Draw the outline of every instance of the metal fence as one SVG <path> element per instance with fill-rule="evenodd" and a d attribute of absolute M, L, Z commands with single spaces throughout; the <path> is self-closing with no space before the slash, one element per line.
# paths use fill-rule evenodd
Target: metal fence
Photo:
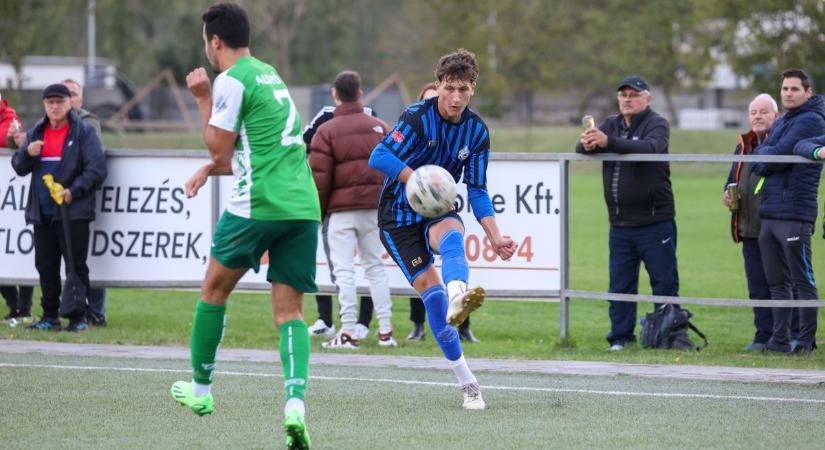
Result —
<path fill-rule="evenodd" d="M 825 301 L 819 300 L 758 300 L 721 298 L 675 297 L 644 295 L 616 294 L 612 293 L 576 290 L 571 288 L 569 276 L 569 254 L 570 248 L 569 231 L 569 162 L 574 161 L 616 161 L 639 162 L 701 162 L 716 163 L 749 162 L 822 164 L 799 156 L 759 156 L 687 154 L 593 154 L 562 153 L 564 154 L 553 154 L 535 155 L 537 160 L 562 160 L 562 211 L 562 249 L 560 303 L 560 318 L 559 331 L 561 340 L 565 340 L 569 332 L 569 303 L 571 299 L 598 300 L 612 300 L 616 301 L 705 305 L 716 306 L 751 307 L 825 307 Z"/>

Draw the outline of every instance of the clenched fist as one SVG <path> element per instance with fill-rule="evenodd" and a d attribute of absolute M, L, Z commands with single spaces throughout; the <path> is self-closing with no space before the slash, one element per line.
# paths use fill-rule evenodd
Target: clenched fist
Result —
<path fill-rule="evenodd" d="M 43 147 L 44 142 L 41 140 L 37 140 L 30 143 L 27 149 L 28 154 L 32 157 L 36 157 L 40 155 Z"/>
<path fill-rule="evenodd" d="M 186 78 L 186 83 L 188 88 L 196 98 L 211 97 L 211 83 L 206 71 L 203 67 L 199 67 L 189 73 Z"/>

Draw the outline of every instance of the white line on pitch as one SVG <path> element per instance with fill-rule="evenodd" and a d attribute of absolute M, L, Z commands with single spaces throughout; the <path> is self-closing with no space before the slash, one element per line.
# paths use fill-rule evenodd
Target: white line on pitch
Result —
<path fill-rule="evenodd" d="M 489 385 L 483 385 L 484 390 L 493 390 L 586 394 L 615 396 L 669 398 L 685 398 L 731 400 L 825 404 L 825 399 L 815 399 L 751 396 L 678 393 L 648 392 L 617 391 L 605 390 L 550 388 Z M 34 368 L 76 370 L 89 370 L 158 373 L 191 373 L 191 370 L 177 369 L 124 367 L 30 364 L 0 363 L 0 367 L 19 368 Z M 436 382 L 375 378 L 337 377 L 327 376 L 311 376 L 310 379 L 317 380 L 363 382 L 450 387 L 455 388 L 455 383 Z M 222 375 L 271 378 L 281 378 L 281 375 L 266 373 L 226 371 L 215 370 L 216 374 Z"/>

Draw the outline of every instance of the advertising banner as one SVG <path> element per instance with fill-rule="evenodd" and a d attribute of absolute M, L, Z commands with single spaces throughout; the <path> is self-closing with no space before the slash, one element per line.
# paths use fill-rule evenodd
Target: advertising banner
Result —
<path fill-rule="evenodd" d="M 108 176 L 102 188 L 96 193 L 97 217 L 91 225 L 88 262 L 93 283 L 104 286 L 165 287 L 198 287 L 203 279 L 208 261 L 214 220 L 224 208 L 232 189 L 232 176 L 218 177 L 218 189 L 212 189 L 216 178 L 211 178 L 195 198 L 186 199 L 183 183 L 207 160 L 190 152 L 138 152 L 108 152 Z M 560 289 L 561 241 L 561 182 L 559 161 L 525 161 L 495 158 L 488 167 L 488 189 L 500 231 L 517 242 L 518 248 L 511 261 L 500 261 L 475 218 L 467 201 L 465 184 L 459 183 L 457 209 L 465 224 L 465 248 L 470 268 L 470 286 L 482 285 L 491 293 L 546 297 Z M 25 223 L 24 213 L 30 187 L 30 176 L 17 176 L 11 166 L 9 153 L 3 153 L 0 159 L 0 236 L 0 282 L 37 284 L 38 276 L 34 264 L 33 228 Z M 319 245 L 317 256 L 317 282 L 322 291 L 335 292 L 325 254 Z M 410 292 L 411 288 L 396 264 L 385 254 L 383 259 L 394 292 Z M 243 288 L 270 289 L 265 279 L 267 264 L 257 273 L 249 271 L 241 281 Z M 356 273 L 359 289 L 368 285 L 359 264 Z M 436 268 L 440 271 L 440 258 L 436 256 Z"/>

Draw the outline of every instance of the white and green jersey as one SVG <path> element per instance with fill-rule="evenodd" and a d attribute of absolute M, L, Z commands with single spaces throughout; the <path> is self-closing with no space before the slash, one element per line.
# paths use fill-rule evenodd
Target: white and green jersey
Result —
<path fill-rule="evenodd" d="M 220 74 L 214 81 L 212 114 L 208 124 L 221 129 L 238 133 L 232 160 L 232 169 L 234 177 L 234 189 L 227 207 L 228 211 L 237 216 L 259 220 L 320 220 L 320 209 L 317 191 L 306 157 L 306 152 L 301 133 L 301 119 L 285 84 L 273 67 L 250 56 L 240 58 L 235 65 Z"/>

